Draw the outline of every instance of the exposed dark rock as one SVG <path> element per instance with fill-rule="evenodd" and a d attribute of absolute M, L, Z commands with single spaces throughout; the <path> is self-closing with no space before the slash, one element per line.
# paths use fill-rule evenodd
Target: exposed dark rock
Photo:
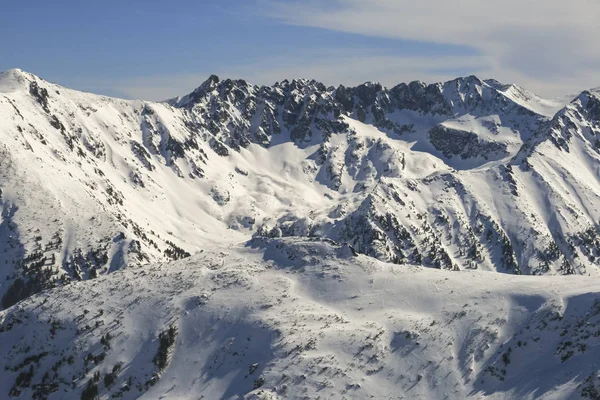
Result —
<path fill-rule="evenodd" d="M 430 130 L 429 137 L 431 144 L 446 157 L 451 158 L 457 154 L 463 159 L 475 158 L 480 157 L 486 159 L 504 157 L 509 155 L 506 147 L 503 143 L 495 142 L 488 142 L 481 139 L 475 133 L 471 132 L 453 129 L 446 127 L 442 125 L 438 125 Z"/>

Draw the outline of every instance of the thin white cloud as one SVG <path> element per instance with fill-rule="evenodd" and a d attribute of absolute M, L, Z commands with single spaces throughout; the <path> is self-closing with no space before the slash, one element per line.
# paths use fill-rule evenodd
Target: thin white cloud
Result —
<path fill-rule="evenodd" d="M 288 23 L 393 38 L 405 38 L 445 43 L 473 45 L 494 40 L 494 33 L 508 29 L 551 30 L 563 30 L 567 28 L 580 28 L 594 25 L 600 8 L 597 3 L 586 0 L 571 0 L 566 8 L 563 0 L 460 0 L 456 1 L 432 0 L 411 1 L 407 0 L 318 0 L 286 1 L 260 0 L 261 8 L 265 14 Z"/>
<path fill-rule="evenodd" d="M 408 39 L 468 46 L 478 49 L 484 57 L 489 58 L 490 70 L 499 80 L 512 80 L 546 95 L 555 95 L 597 85 L 600 81 L 600 74 L 597 68 L 600 64 L 600 54 L 597 39 L 600 35 L 600 2 L 588 0 L 571 0 L 567 3 L 562 0 L 460 0 L 456 1 L 438 0 L 324 0 L 282 1 L 264 0 L 260 2 L 262 13 L 285 23 L 380 37 Z"/>
<path fill-rule="evenodd" d="M 464 57 L 434 56 L 424 57 L 391 55 L 382 50 L 370 50 L 363 47 L 310 51 L 297 49 L 283 56 L 268 54 L 258 63 L 248 64 L 242 59 L 239 64 L 185 75 L 141 77 L 127 80 L 95 83 L 94 88 L 105 87 L 108 93 L 123 93 L 126 97 L 159 100 L 189 93 L 212 73 L 225 77 L 242 78 L 256 84 L 271 84 L 278 80 L 302 77 L 320 80 L 328 85 L 352 85 L 376 79 L 387 86 L 417 79 L 430 82 L 452 79 L 458 75 L 475 74 L 483 78 L 494 78 L 507 83 L 515 83 L 546 97 L 562 96 L 600 85 L 600 48 L 596 38 L 600 36 L 600 24 L 595 23 L 600 14 L 600 2 L 587 0 L 570 0 L 567 6 L 563 0 L 418 0 L 257 0 L 252 5 L 260 14 L 284 23 L 384 38 L 407 39 L 472 47 L 481 55 Z"/>

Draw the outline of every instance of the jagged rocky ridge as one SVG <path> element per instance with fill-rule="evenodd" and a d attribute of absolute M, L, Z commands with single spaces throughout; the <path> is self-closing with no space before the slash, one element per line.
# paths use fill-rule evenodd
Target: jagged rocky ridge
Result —
<path fill-rule="evenodd" d="M 5 308 L 43 289 L 112 272 L 126 266 L 183 258 L 215 242 L 242 242 L 253 236 L 311 236 L 347 243 L 356 251 L 389 262 L 415 264 L 447 269 L 479 269 L 521 274 L 595 274 L 600 261 L 598 151 L 598 93 L 586 91 L 554 116 L 554 105 L 515 86 L 468 77 L 434 85 L 414 82 L 387 89 L 376 83 L 333 88 L 311 80 L 282 81 L 272 86 L 254 86 L 242 80 L 210 78 L 189 95 L 162 103 L 122 100 L 78 92 L 55 85 L 18 69 L 0 74 L 0 146 L 1 232 L 3 251 L 1 294 Z"/>

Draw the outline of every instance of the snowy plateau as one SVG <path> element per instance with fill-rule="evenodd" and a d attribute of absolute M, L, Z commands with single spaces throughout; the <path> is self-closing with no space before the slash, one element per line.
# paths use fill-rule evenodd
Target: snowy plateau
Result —
<path fill-rule="evenodd" d="M 600 90 L 584 91 L 569 102 L 543 99 L 517 86 L 471 76 L 433 85 L 414 81 L 388 89 L 373 81 L 354 87 L 328 87 L 316 81 L 294 80 L 263 86 L 212 76 L 187 96 L 156 102 L 124 100 L 70 90 L 18 69 L 0 72 L 0 398 L 5 399 L 480 399 L 600 399 L 600 139 Z"/>

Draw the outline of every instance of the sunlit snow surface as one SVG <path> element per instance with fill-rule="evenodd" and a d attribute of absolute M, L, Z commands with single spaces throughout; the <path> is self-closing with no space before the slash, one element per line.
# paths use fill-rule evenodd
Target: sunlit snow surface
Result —
<path fill-rule="evenodd" d="M 381 262 L 365 256 L 354 257 L 350 249 L 325 242 L 294 239 L 272 239 L 253 242 L 250 247 L 217 248 L 178 262 L 122 270 L 91 281 L 76 283 L 35 296 L 2 313 L 3 327 L 17 320 L 2 336 L 4 362 L 9 368 L 23 362 L 25 355 L 48 353 L 34 364 L 34 383 L 47 372 L 59 388 L 49 398 L 75 398 L 97 370 L 103 378 L 118 363 L 123 365 L 112 387 L 97 386 L 103 399 L 118 392 L 126 399 L 271 398 L 438 398 L 553 399 L 576 398 L 582 383 L 589 377 L 596 382 L 600 322 L 599 281 L 584 277 L 524 277 L 472 271 L 450 272 Z M 157 370 L 152 361 L 159 347 L 157 336 L 173 324 L 178 334 L 169 354 L 169 364 L 153 387 L 146 384 Z M 5 371 L 0 377 L 0 387 L 10 388 L 18 372 Z M 102 362 L 85 365 L 84 356 L 104 354 Z M 99 342 L 108 332 L 111 337 L 108 349 Z M 73 365 L 63 362 L 53 371 L 54 364 L 73 355 Z"/>
<path fill-rule="evenodd" d="M 0 397 L 78 399 L 91 381 L 101 399 L 338 398 L 432 398 L 561 399 L 596 394 L 600 307 L 596 302 L 598 287 L 600 196 L 600 97 L 596 91 L 583 92 L 568 105 L 542 99 L 518 87 L 470 77 L 431 86 L 415 83 L 408 95 L 366 84 L 340 100 L 341 89 L 328 89 L 313 81 L 294 81 L 263 89 L 240 81 L 209 80 L 187 97 L 163 103 L 120 100 L 66 89 L 17 69 L 0 74 L 0 277 L 0 296 L 15 298 L 0 315 Z M 171 325 L 176 333 L 166 348 L 165 368 L 156 365 L 162 339 Z M 18 290 L 18 280 L 42 282 L 37 290 Z M 340 113 L 341 103 L 351 98 L 353 106 Z"/>

